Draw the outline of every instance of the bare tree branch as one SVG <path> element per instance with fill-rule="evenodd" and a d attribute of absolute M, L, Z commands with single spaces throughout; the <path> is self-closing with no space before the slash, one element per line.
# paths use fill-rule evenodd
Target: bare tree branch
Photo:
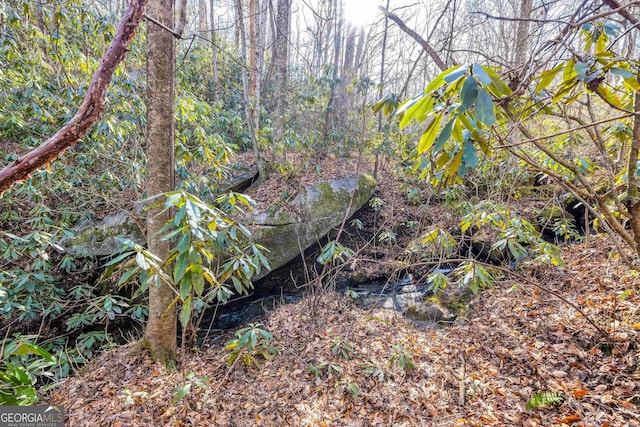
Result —
<path fill-rule="evenodd" d="M 639 0 L 624 4 L 616 0 L 603 0 L 603 3 L 610 7 L 612 10 L 609 12 L 614 13 L 618 13 L 630 22 L 635 25 L 639 23 L 638 19 L 627 9 L 632 6 L 640 4 Z"/>
<path fill-rule="evenodd" d="M 393 21 L 399 26 L 401 30 L 411 37 L 422 46 L 425 51 L 432 59 L 438 67 L 442 72 L 448 68 L 445 63 L 440 57 L 436 51 L 432 48 L 428 41 L 424 40 L 420 35 L 406 25 L 402 19 L 397 16 L 381 6 L 379 6 L 379 10 L 381 10 L 387 17 Z M 454 60 L 454 65 L 456 65 Z"/>
<path fill-rule="evenodd" d="M 0 171 L 0 196 L 16 183 L 27 179 L 31 173 L 55 160 L 68 148 L 74 145 L 84 136 L 98 119 L 102 110 L 106 92 L 116 68 L 123 59 L 130 43 L 143 16 L 145 8 L 149 0 L 132 0 L 118 26 L 115 36 L 110 45 L 92 79 L 83 102 L 74 117 L 57 132 L 41 145 L 10 164 Z"/>

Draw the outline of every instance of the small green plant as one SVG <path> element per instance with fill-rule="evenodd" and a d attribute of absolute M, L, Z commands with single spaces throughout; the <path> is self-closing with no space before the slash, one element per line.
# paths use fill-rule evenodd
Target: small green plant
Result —
<path fill-rule="evenodd" d="M 187 373 L 187 375 L 185 380 L 179 385 L 173 389 L 174 396 L 172 401 L 173 405 L 177 403 L 189 394 L 194 385 L 202 389 L 206 389 L 209 378 L 205 377 L 197 378 L 193 372 Z"/>
<path fill-rule="evenodd" d="M 352 345 L 339 339 L 335 339 L 332 344 L 332 348 L 331 350 L 332 354 L 337 355 L 341 355 L 343 359 L 348 360 L 350 359 L 350 354 L 354 352 Z"/>
<path fill-rule="evenodd" d="M 386 205 L 385 201 L 377 197 L 373 197 L 369 202 L 370 208 L 371 206 L 374 210 L 374 211 L 378 212 Z"/>
<path fill-rule="evenodd" d="M 348 379 L 345 381 L 340 381 L 336 382 L 335 386 L 338 387 L 343 387 L 349 394 L 353 399 L 358 400 L 359 398 L 359 389 L 356 383 L 351 380 L 352 379 Z"/>
<path fill-rule="evenodd" d="M 468 286 L 471 291 L 476 295 L 480 289 L 485 289 L 493 286 L 493 277 L 487 269 L 481 265 L 472 261 L 460 263 L 460 266 L 453 271 L 455 275 L 460 278 L 460 286 Z"/>
<path fill-rule="evenodd" d="M 261 366 L 257 358 L 260 357 L 268 361 L 272 361 L 279 352 L 275 347 L 270 345 L 273 335 L 263 327 L 262 323 L 255 324 L 251 323 L 245 327 L 237 330 L 235 334 L 236 338 L 227 342 L 225 347 L 229 352 L 227 359 L 227 365 L 230 366 L 239 358 L 249 367 L 253 365 L 259 369 Z"/>
<path fill-rule="evenodd" d="M 379 235 L 377 240 L 381 243 L 386 243 L 391 244 L 395 243 L 397 238 L 397 234 L 392 231 L 382 231 Z"/>
<path fill-rule="evenodd" d="M 411 255 L 423 260 L 440 259 L 453 255 L 457 245 L 457 241 L 450 233 L 443 229 L 435 227 L 427 231 L 421 236 L 419 240 L 412 242 L 407 248 L 407 252 Z"/>
<path fill-rule="evenodd" d="M 350 225 L 358 230 L 363 230 L 364 226 L 361 220 L 359 219 L 353 219 L 350 223 Z"/>
<path fill-rule="evenodd" d="M 532 410 L 544 407 L 553 407 L 560 406 L 564 401 L 564 397 L 559 393 L 555 391 L 545 391 L 543 392 L 537 392 L 532 394 L 526 405 L 526 410 Z"/>
<path fill-rule="evenodd" d="M 345 296 L 352 299 L 357 299 L 358 297 L 358 296 L 357 292 L 352 289 L 347 289 L 344 293 Z"/>
<path fill-rule="evenodd" d="M 307 371 L 313 374 L 316 379 L 320 378 L 322 370 L 326 370 L 327 374 L 338 373 L 342 372 L 342 367 L 339 365 L 329 361 L 321 361 L 318 365 L 314 365 L 307 367 Z"/>
<path fill-rule="evenodd" d="M 347 247 L 335 241 L 330 241 L 322 248 L 321 253 L 318 257 L 317 260 L 318 263 L 323 265 L 327 264 L 336 260 L 343 261 L 353 256 L 353 251 Z"/>
<path fill-rule="evenodd" d="M 14 340 L 5 340 L 0 351 L 0 358 L 1 362 L 0 369 L 0 405 L 16 405 L 25 406 L 32 405 L 38 402 L 38 398 L 35 385 L 39 377 L 53 377 L 56 361 L 55 357 L 38 345 L 29 342 L 30 337 L 24 336 Z"/>
<path fill-rule="evenodd" d="M 365 368 L 367 373 L 375 377 L 379 382 L 383 382 L 388 379 L 390 379 L 390 375 L 388 375 L 387 370 L 389 368 L 388 364 L 385 364 L 377 361 L 373 361 L 375 362 L 365 364 Z"/>
<path fill-rule="evenodd" d="M 446 289 L 449 281 L 446 275 L 441 272 L 437 272 L 430 274 L 427 278 L 427 282 L 429 286 L 429 290 L 434 293 L 440 290 Z"/>
<path fill-rule="evenodd" d="M 394 346 L 395 353 L 392 356 L 388 364 L 389 367 L 396 366 L 402 371 L 406 373 L 411 371 L 416 367 L 411 356 L 412 353 L 404 348 L 400 343 Z"/>

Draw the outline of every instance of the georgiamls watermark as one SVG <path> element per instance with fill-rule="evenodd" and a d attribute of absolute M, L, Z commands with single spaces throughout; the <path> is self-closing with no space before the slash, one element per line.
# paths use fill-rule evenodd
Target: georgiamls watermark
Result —
<path fill-rule="evenodd" d="M 0 427 L 64 427 L 64 408 L 61 406 L 0 406 Z"/>

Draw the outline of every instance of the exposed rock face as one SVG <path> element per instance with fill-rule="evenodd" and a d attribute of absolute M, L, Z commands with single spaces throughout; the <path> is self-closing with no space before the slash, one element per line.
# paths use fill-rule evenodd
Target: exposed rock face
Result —
<path fill-rule="evenodd" d="M 245 190 L 252 185 L 258 176 L 258 172 L 257 168 L 249 167 L 242 172 L 236 175 L 234 175 L 229 179 L 220 185 L 219 193 L 237 192 L 241 192 Z"/>
<path fill-rule="evenodd" d="M 345 216 L 349 217 L 363 206 L 370 198 L 376 183 L 372 177 L 364 174 L 318 182 L 299 193 L 286 209 L 267 210 L 261 213 L 245 219 L 245 223 L 252 226 L 252 241 L 266 247 L 271 252 L 267 254 L 272 271 L 279 268 L 295 258 L 304 250 L 319 240 L 333 228 L 341 224 Z M 257 280 L 267 275 L 269 271 L 263 271 L 253 279 Z"/>
<path fill-rule="evenodd" d="M 139 244 L 146 244 L 142 232 L 131 214 L 127 212 L 121 212 L 116 214 L 107 216 L 102 220 L 98 222 L 85 222 L 73 228 L 74 236 L 61 239 L 59 245 L 64 249 L 66 253 L 75 257 L 96 257 L 112 255 L 118 252 L 122 249 L 122 243 L 118 238 L 127 238 Z"/>
<path fill-rule="evenodd" d="M 474 295 L 468 286 L 457 287 L 452 285 L 446 288 L 439 290 L 434 294 L 421 302 L 409 307 L 405 312 L 405 316 L 415 321 L 441 326 L 453 323 L 458 317 L 463 316 L 469 311 L 471 301 Z"/>
<path fill-rule="evenodd" d="M 266 247 L 270 252 L 266 254 L 272 270 L 283 266 L 324 236 L 333 228 L 339 226 L 346 215 L 350 216 L 363 206 L 369 199 L 376 184 L 374 179 L 364 174 L 315 183 L 297 195 L 286 209 L 264 209 L 263 213 L 244 218 L 243 222 L 253 228 L 252 241 Z M 75 236 L 62 239 L 59 243 L 69 255 L 79 257 L 95 257 L 111 255 L 119 251 L 122 245 L 118 237 L 123 237 L 144 245 L 145 240 L 136 222 L 129 213 L 125 212 L 109 216 L 96 223 L 84 223 L 74 228 Z M 264 270 L 253 280 L 257 280 L 267 275 L 269 271 Z M 250 181 L 255 175 L 250 174 L 237 181 Z"/>

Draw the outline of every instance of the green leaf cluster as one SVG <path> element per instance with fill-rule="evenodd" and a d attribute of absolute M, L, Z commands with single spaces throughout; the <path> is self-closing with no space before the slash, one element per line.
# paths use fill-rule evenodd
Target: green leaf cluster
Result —
<path fill-rule="evenodd" d="M 249 367 L 253 366 L 260 368 L 261 366 L 258 357 L 268 361 L 273 360 L 278 353 L 278 350 L 270 344 L 274 336 L 259 323 L 255 324 L 251 323 L 245 327 L 238 330 L 235 333 L 236 338 L 227 342 L 225 347 L 229 352 L 226 358 L 227 365 L 231 366 L 239 359 L 243 361 L 245 365 Z"/>

